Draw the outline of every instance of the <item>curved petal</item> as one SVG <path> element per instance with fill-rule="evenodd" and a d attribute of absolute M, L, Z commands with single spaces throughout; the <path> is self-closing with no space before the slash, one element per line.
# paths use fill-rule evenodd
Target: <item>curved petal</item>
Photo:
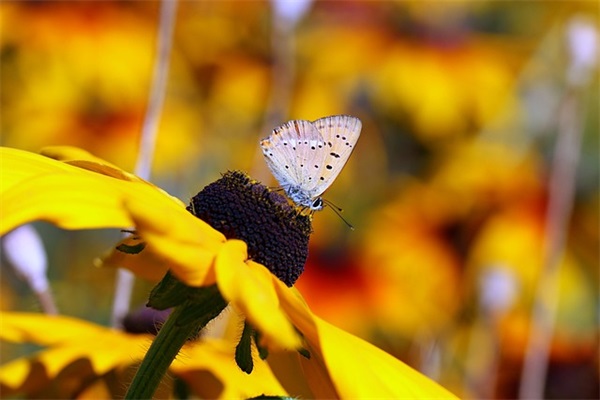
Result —
<path fill-rule="evenodd" d="M 213 398 L 232 399 L 251 398 L 261 395 L 287 395 L 286 391 L 274 376 L 267 363 L 254 356 L 254 368 L 251 375 L 241 371 L 234 361 L 235 353 L 235 348 L 230 341 L 206 338 L 191 345 L 184 346 L 170 368 L 172 372 L 185 379 L 196 395 L 202 398 Z M 209 372 L 217 379 L 219 388 L 208 388 L 207 384 L 210 380 L 200 378 L 205 372 Z"/>
<path fill-rule="evenodd" d="M 283 308 L 294 324 L 303 333 L 311 351 L 317 353 L 309 360 L 301 360 L 307 371 L 307 377 L 311 376 L 310 369 L 317 370 L 313 375 L 323 379 L 324 371 L 328 373 L 332 383 L 341 398 L 417 398 L 456 399 L 454 395 L 435 382 L 388 354 L 365 341 L 337 328 L 313 315 L 300 297 L 288 288 L 275 282 L 275 286 Z M 324 382 L 314 381 L 311 387 L 318 393 Z"/>
<path fill-rule="evenodd" d="M 77 360 L 88 359 L 95 375 L 101 375 L 118 366 L 128 365 L 142 358 L 151 340 L 151 335 L 131 335 L 65 316 L 48 316 L 40 314 L 3 312 L 0 319 L 1 323 L 0 336 L 3 340 L 32 343 L 48 346 L 51 348 L 39 352 L 31 359 L 20 358 L 0 366 L 0 384 L 12 390 L 20 390 L 25 383 L 32 380 L 39 384 L 55 378 L 63 369 Z M 45 372 L 39 376 L 39 366 Z"/>
<path fill-rule="evenodd" d="M 342 398 L 364 398 L 368 397 L 397 398 L 457 399 L 458 398 L 434 381 L 369 343 L 342 330 L 316 317 L 315 320 L 319 334 L 319 340 L 323 358 L 334 383 Z"/>
<path fill-rule="evenodd" d="M 229 240 L 223 246 L 216 259 L 215 267 L 218 286 L 224 298 L 245 315 L 254 328 L 260 331 L 268 345 L 291 349 L 298 348 L 301 344 L 300 340 L 292 325 L 279 306 L 279 301 L 272 284 L 272 274 L 264 267 L 259 264 L 250 261 L 246 263 L 247 253 L 246 243 L 238 240 Z"/>
<path fill-rule="evenodd" d="M 0 147 L 0 190 L 2 193 L 8 190 L 14 185 L 22 182 L 32 177 L 48 173 L 67 172 L 78 174 L 82 173 L 82 170 L 60 162 L 46 158 L 34 153 L 16 149 L 4 147 Z"/>
<path fill-rule="evenodd" d="M 184 283 L 191 286 L 202 286 L 214 283 L 214 278 L 212 267 L 214 259 L 225 242 L 225 237 L 203 221 L 195 217 L 182 207 L 164 207 L 157 210 L 152 203 L 126 201 L 125 208 L 132 217 L 137 232 L 147 244 L 145 251 L 149 251 L 165 261 L 175 276 Z"/>
<path fill-rule="evenodd" d="M 37 220 L 45 220 L 66 229 L 117 228 L 135 227 L 147 245 L 147 250 L 157 262 L 144 268 L 156 268 L 156 264 L 164 264 L 156 271 L 146 271 L 149 276 L 164 274 L 167 265 L 180 280 L 191 286 L 199 286 L 214 283 L 211 265 L 225 238 L 222 234 L 188 212 L 180 201 L 152 185 L 143 181 L 115 179 L 120 170 L 98 173 L 105 165 L 93 157 L 88 165 L 94 172 L 79 168 L 41 156 L 14 149 L 0 148 L 0 158 L 2 165 L 0 172 L 2 211 L 0 222 L 0 235 L 20 225 Z M 72 149 L 73 154 L 61 155 L 67 159 L 71 156 L 88 157 L 85 153 Z"/>
<path fill-rule="evenodd" d="M 87 151 L 80 148 L 69 146 L 49 146 L 43 148 L 40 152 L 41 155 L 81 168 L 119 179 L 139 182 L 144 181 L 135 175 L 125 171 L 114 165 L 100 158 L 93 155 Z"/>
<path fill-rule="evenodd" d="M 2 312 L 0 315 L 0 339 L 11 342 L 18 343 L 26 343 L 30 342 L 45 346 L 50 346 L 67 342 L 74 336 L 86 334 L 91 334 L 95 335 L 107 329 L 91 323 L 74 318 L 63 316 L 48 316 L 41 314 L 34 313 Z M 49 326 L 53 328 L 49 331 Z"/>
<path fill-rule="evenodd" d="M 7 190 L 2 192 L 2 212 L 3 216 L 0 222 L 0 234 L 4 234 L 20 225 L 38 220 L 46 221 L 67 229 L 112 228 L 125 228 L 133 225 L 133 220 L 123 208 L 123 199 L 119 188 L 112 182 L 107 182 L 96 177 L 91 177 L 69 173 L 52 173 L 32 177 L 14 185 Z"/>
<path fill-rule="evenodd" d="M 0 223 L 0 234 L 3 234 L 22 224 L 37 220 L 45 220 L 67 229 L 81 229 L 119 227 L 123 228 L 132 226 L 132 220 L 123 206 L 125 199 L 135 203 L 150 203 L 158 210 L 165 208 L 183 208 L 181 202 L 148 183 L 125 181 L 85 170 L 38 155 L 16 149 L 0 148 L 0 193 L 2 197 L 3 217 Z"/>
<path fill-rule="evenodd" d="M 3 312 L 1 316 L 0 339 L 17 342 L 27 342 L 50 347 L 28 358 L 19 358 L 0 366 L 0 387 L 3 395 L 35 393 L 56 382 L 64 371 L 76 365 L 89 365 L 92 369 L 80 371 L 70 378 L 80 380 L 79 384 L 90 381 L 91 376 L 96 377 L 116 368 L 126 367 L 141 359 L 149 345 L 151 335 L 132 335 L 73 318 L 61 316 L 48 316 L 40 314 Z M 195 394 L 210 398 L 251 398 L 262 394 L 283 395 L 287 394 L 265 362 L 257 360 L 252 375 L 244 374 L 233 361 L 235 348 L 230 341 L 205 338 L 201 341 L 191 342 L 184 346 L 170 367 L 170 371 L 186 380 Z"/>
<path fill-rule="evenodd" d="M 63 162 L 81 169 L 123 180 L 137 182 L 142 182 L 151 186 L 155 189 L 164 194 L 180 205 L 185 207 L 185 204 L 179 199 L 170 195 L 162 189 L 153 185 L 145 180 L 112 164 L 105 160 L 95 156 L 87 151 L 76 147 L 68 146 L 50 146 L 42 149 L 40 153 L 42 155 Z"/>

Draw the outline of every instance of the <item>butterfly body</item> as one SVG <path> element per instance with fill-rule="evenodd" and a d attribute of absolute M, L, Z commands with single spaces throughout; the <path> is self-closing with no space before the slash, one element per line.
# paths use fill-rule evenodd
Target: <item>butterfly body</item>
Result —
<path fill-rule="evenodd" d="M 317 211 L 323 209 L 323 201 L 320 195 L 331 185 L 346 163 L 359 137 L 362 124 L 358 118 L 344 115 L 338 115 L 319 119 L 313 122 L 304 120 L 292 120 L 274 129 L 269 137 L 263 139 L 260 143 L 267 165 L 290 199 L 300 206 L 308 208 L 312 211 Z"/>
<path fill-rule="evenodd" d="M 304 207 L 307 207 L 314 211 L 322 210 L 323 206 L 323 201 L 321 197 L 317 195 L 315 196 L 308 192 L 304 191 L 301 186 L 293 186 L 283 186 L 282 187 L 290 199 L 294 201 L 295 203 Z"/>

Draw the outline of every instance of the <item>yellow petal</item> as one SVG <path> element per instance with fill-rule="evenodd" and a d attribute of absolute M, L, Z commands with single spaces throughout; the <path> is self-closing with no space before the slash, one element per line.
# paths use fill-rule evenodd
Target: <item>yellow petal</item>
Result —
<path fill-rule="evenodd" d="M 46 316 L 42 314 L 31 313 L 3 312 L 0 315 L 0 339 L 11 342 L 20 343 L 25 343 L 29 342 L 47 346 L 55 345 L 61 343 L 67 342 L 74 336 L 82 334 L 98 334 L 106 329 L 97 325 L 81 320 L 64 316 Z M 48 330 L 49 325 L 57 329 Z"/>
<path fill-rule="evenodd" d="M 326 364 L 322 358 L 319 350 L 314 348 L 308 343 L 306 346 L 311 355 L 310 359 L 300 356 L 296 356 L 302 369 L 306 380 L 313 393 L 315 398 L 341 398 L 331 377 Z"/>
<path fill-rule="evenodd" d="M 2 392 L 6 396 L 6 392 L 11 390 L 15 391 L 20 388 L 27 379 L 34 381 L 36 385 L 39 385 L 43 379 L 43 377 L 32 376 L 32 369 L 31 362 L 24 358 L 14 360 L 0 366 L 0 383 L 3 389 Z"/>
<path fill-rule="evenodd" d="M 298 294 L 281 285 L 275 285 L 282 307 L 295 325 L 304 335 L 311 351 L 311 359 L 301 361 L 306 368 L 315 369 L 311 386 L 317 395 L 323 388 L 325 383 L 314 379 L 318 377 L 322 380 L 326 370 L 338 394 L 343 398 L 456 398 L 454 395 L 430 379 L 388 354 L 367 342 L 331 325 L 312 314 Z M 312 374 L 307 373 L 308 378 Z"/>
<path fill-rule="evenodd" d="M 100 179 L 103 176 L 91 177 L 69 173 L 54 173 L 30 178 L 19 184 L 15 184 L 9 190 L 2 192 L 2 218 L 0 222 L 0 234 L 4 234 L 20 225 L 37 220 L 47 221 L 67 229 L 110 228 L 123 228 L 132 226 L 134 222 L 123 207 L 123 197 L 118 187 L 112 182 Z"/>
<path fill-rule="evenodd" d="M 100 158 L 93 155 L 87 151 L 76 147 L 68 146 L 50 146 L 43 148 L 40 152 L 41 155 L 84 169 L 92 171 L 119 179 L 134 181 L 144 181 L 136 176 L 119 168 L 116 166 Z"/>
<path fill-rule="evenodd" d="M 69 365 L 80 359 L 88 359 L 95 375 L 101 375 L 118 366 L 129 365 L 142 358 L 151 340 L 151 335 L 131 335 L 68 317 L 60 316 L 49 316 L 32 313 L 19 313 L 3 312 L 1 316 L 0 337 L 5 340 L 23 342 L 28 342 L 51 347 L 38 353 L 32 360 L 18 359 L 5 364 L 0 367 L 0 384 L 7 387 L 17 390 L 24 384 L 33 380 L 40 384 L 40 380 L 45 381 L 52 380 Z M 40 369 L 35 368 L 34 364 L 40 364 L 45 372 L 41 378 L 38 374 Z"/>
<path fill-rule="evenodd" d="M 230 240 L 225 243 L 217 256 L 215 266 L 218 286 L 224 298 L 245 315 L 251 324 L 263 335 L 267 345 L 291 349 L 299 348 L 300 344 L 299 338 L 286 316 L 279 306 L 279 301 L 272 284 L 274 277 L 267 269 L 259 264 L 250 261 L 246 263 L 247 253 L 246 243 L 238 240 Z"/>
<path fill-rule="evenodd" d="M 458 399 L 454 395 L 432 380 L 376 347 L 320 319 L 315 316 L 322 356 L 338 392 L 342 398 L 417 398 L 440 399 Z"/>
<path fill-rule="evenodd" d="M 88 400 L 107 399 L 112 397 L 111 392 L 107 384 L 106 380 L 101 379 L 93 382 L 88 386 L 78 393 L 77 398 L 79 400 Z"/>
<path fill-rule="evenodd" d="M 179 376 L 183 377 L 191 387 L 195 395 L 205 398 L 221 398 L 226 399 L 239 398 L 252 398 L 263 394 L 272 395 L 288 395 L 285 390 L 274 376 L 267 363 L 254 356 L 254 368 L 251 375 L 242 372 L 234 361 L 235 346 L 229 341 L 206 338 L 183 348 L 169 369 Z M 210 372 L 216 379 L 216 387 L 206 387 L 210 380 L 201 379 L 202 373 Z"/>
<path fill-rule="evenodd" d="M 184 283 L 191 286 L 202 286 L 214 283 L 214 277 L 212 267 L 215 256 L 225 241 L 225 237 L 203 221 L 195 217 L 182 207 L 164 207 L 157 210 L 151 202 L 128 202 L 124 203 L 134 222 L 137 232 L 147 244 L 145 251 L 149 251 L 155 254 L 159 259 L 163 259 L 176 277 Z"/>
<path fill-rule="evenodd" d="M 194 287 L 214 283 L 211 266 L 220 246 L 225 240 L 223 235 L 189 213 L 181 202 L 152 185 L 142 181 L 122 179 L 118 169 L 106 170 L 102 162 L 83 160 L 93 172 L 20 150 L 0 148 L 2 167 L 0 172 L 2 211 L 0 222 L 0 235 L 22 224 L 37 220 L 47 221 L 67 229 L 113 228 L 126 228 L 135 227 L 147 245 L 146 251 L 154 254 L 143 255 L 158 261 L 144 268 L 148 270 L 162 264 L 156 271 L 147 271 L 149 276 L 163 275 L 168 265 L 176 276 L 185 283 Z M 67 159 L 72 156 L 94 158 L 74 149 L 69 154 L 55 156 Z"/>
<path fill-rule="evenodd" d="M 125 181 L 85 170 L 38 155 L 14 149 L 0 148 L 0 192 L 2 203 L 2 218 L 0 222 L 0 234 L 3 234 L 22 224 L 37 220 L 45 220 L 67 229 L 79 229 L 121 227 L 132 227 L 132 220 L 123 206 L 125 198 L 134 203 L 149 203 L 158 210 L 166 208 L 183 208 L 180 202 L 153 186 L 146 183 Z"/>
<path fill-rule="evenodd" d="M 48 173 L 65 172 L 70 172 L 76 174 L 83 172 L 69 165 L 29 152 L 5 147 L 0 147 L 0 191 L 4 192 L 11 188 L 15 184 L 22 182 L 32 177 Z"/>
<path fill-rule="evenodd" d="M 91 367 L 90 371 L 80 371 L 80 375 L 69 375 L 71 379 L 81 380 L 73 383 L 79 385 L 114 369 L 121 369 L 139 361 L 150 344 L 151 335 L 132 335 L 72 318 L 60 316 L 52 317 L 39 314 L 6 312 L 1 314 L 0 338 L 12 341 L 30 342 L 51 347 L 39 352 L 31 358 L 20 358 L 0 366 L 0 386 L 5 396 L 18 393 L 30 395 L 57 383 L 65 371 L 82 361 Z M 249 375 L 240 371 L 234 361 L 235 346 L 229 341 L 206 338 L 201 341 L 186 344 L 171 366 L 170 371 L 185 379 L 196 394 L 202 394 L 209 398 L 245 398 L 257 396 L 261 394 L 286 395 L 287 393 L 274 376 L 268 365 L 264 361 L 256 360 L 253 373 Z"/>
<path fill-rule="evenodd" d="M 141 178 L 114 165 L 105 160 L 101 159 L 82 149 L 70 146 L 50 146 L 42 149 L 40 153 L 45 156 L 58 160 L 78 168 L 94 172 L 118 179 L 146 183 L 167 196 L 181 206 L 186 206 L 178 198 L 171 196 L 160 188 L 155 186 Z"/>
<path fill-rule="evenodd" d="M 309 385 L 310 372 L 315 370 L 308 371 L 303 367 L 301 360 L 305 359 L 295 351 L 270 351 L 267 360 L 270 367 L 276 375 L 280 383 L 297 399 L 309 399 L 320 398 L 329 399 L 340 398 L 334 390 L 324 391 L 317 391 L 310 387 L 315 385 Z M 325 385 L 329 388 L 333 388 L 331 382 L 327 377 Z M 326 370 L 323 376 L 328 377 Z M 325 386 L 318 386 L 319 390 Z"/>
<path fill-rule="evenodd" d="M 46 157 L 65 162 L 79 160 L 84 160 L 109 166 L 115 169 L 121 169 L 113 164 L 105 160 L 95 156 L 86 150 L 72 146 L 46 146 L 40 150 L 40 154 Z"/>

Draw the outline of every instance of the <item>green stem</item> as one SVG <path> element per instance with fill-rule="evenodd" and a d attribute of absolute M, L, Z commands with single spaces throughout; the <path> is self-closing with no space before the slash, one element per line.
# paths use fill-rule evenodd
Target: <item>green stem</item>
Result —
<path fill-rule="evenodd" d="M 148 399 L 152 397 L 167 370 L 183 345 L 210 321 L 220 314 L 227 304 L 220 294 L 216 286 L 202 288 L 203 295 L 187 301 L 176 307 L 160 330 L 143 360 L 126 394 L 124 399 Z M 190 322 L 190 315 L 194 316 Z"/>

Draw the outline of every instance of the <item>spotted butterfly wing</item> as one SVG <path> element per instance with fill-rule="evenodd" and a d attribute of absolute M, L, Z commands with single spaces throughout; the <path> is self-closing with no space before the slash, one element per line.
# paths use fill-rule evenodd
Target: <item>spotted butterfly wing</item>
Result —
<path fill-rule="evenodd" d="M 320 119 L 313 122 L 302 120 L 296 120 L 290 121 L 273 130 L 270 136 L 260 142 L 267 164 L 278 181 L 291 199 L 299 205 L 309 207 L 314 210 L 322 209 L 322 201 L 317 197 L 326 190 L 341 171 L 351 153 L 360 133 L 361 124 L 359 119 L 348 116 L 333 116 Z"/>
<path fill-rule="evenodd" d="M 359 119 L 351 116 L 342 115 L 320 118 L 313 123 L 321 135 L 329 150 L 325 154 L 324 162 L 321 165 L 320 177 L 321 184 L 313 196 L 318 196 L 324 192 L 333 182 L 342 170 L 350 156 L 360 135 L 362 124 Z"/>
<path fill-rule="evenodd" d="M 294 120 L 274 129 L 269 137 L 262 140 L 260 144 L 268 166 L 277 180 L 289 196 L 297 203 L 304 206 L 310 206 L 310 194 L 318 184 L 315 172 L 322 163 L 325 157 L 323 152 L 318 151 L 325 145 L 318 130 L 310 121 L 300 120 Z"/>

